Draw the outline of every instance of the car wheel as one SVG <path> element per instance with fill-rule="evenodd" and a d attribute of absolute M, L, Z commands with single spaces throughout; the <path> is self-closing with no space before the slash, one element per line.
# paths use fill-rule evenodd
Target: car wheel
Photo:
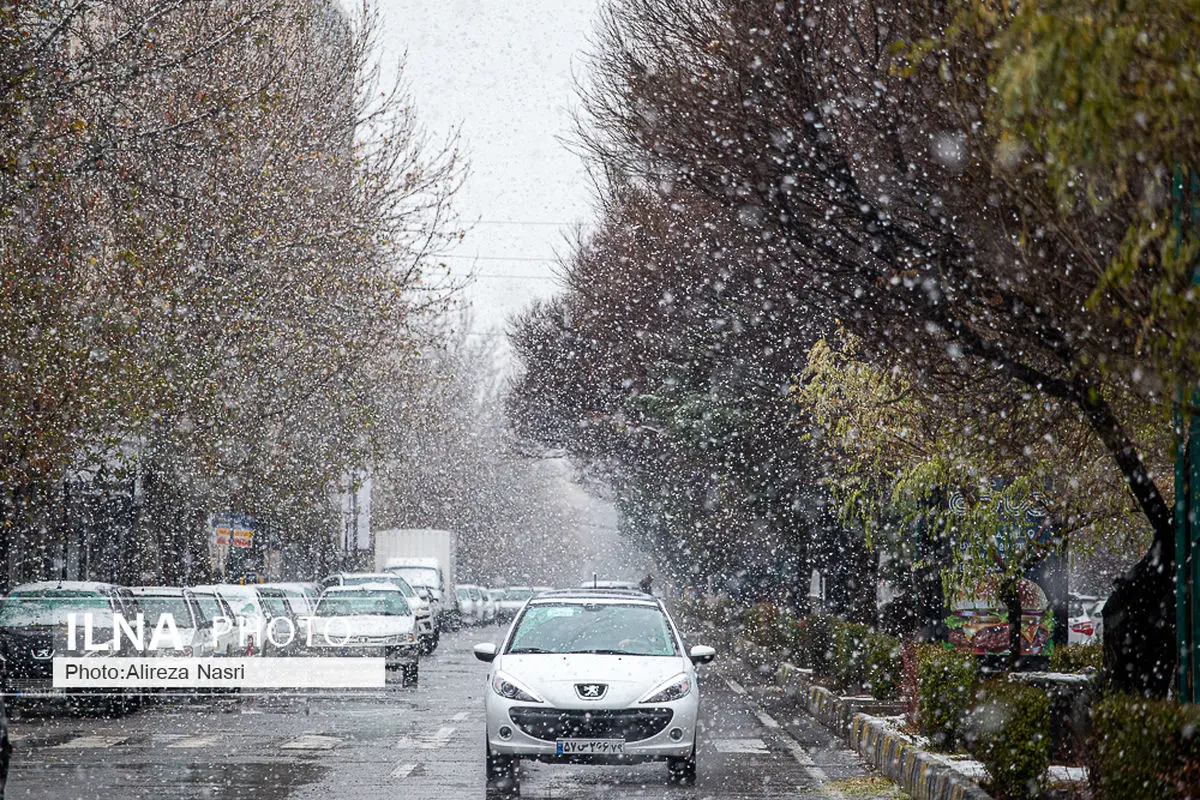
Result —
<path fill-rule="evenodd" d="M 670 782 L 683 785 L 692 785 L 696 779 L 697 757 L 697 747 L 694 739 L 691 756 L 668 759 L 668 773 Z"/>
<path fill-rule="evenodd" d="M 485 739 L 486 757 L 486 764 L 485 781 L 488 789 L 513 794 L 519 793 L 519 760 L 510 756 L 494 755 Z"/>
<path fill-rule="evenodd" d="M 412 663 L 403 665 L 402 670 L 402 686 L 410 688 L 415 688 L 418 684 L 418 674 L 419 668 L 417 663 Z"/>

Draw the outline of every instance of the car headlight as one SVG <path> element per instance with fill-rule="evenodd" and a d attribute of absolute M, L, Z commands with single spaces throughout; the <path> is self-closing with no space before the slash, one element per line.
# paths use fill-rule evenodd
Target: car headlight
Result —
<path fill-rule="evenodd" d="M 690 677 L 686 674 L 680 674 L 655 688 L 638 702 L 645 703 L 660 703 L 678 700 L 688 695 L 692 689 Z"/>
<path fill-rule="evenodd" d="M 539 703 L 544 702 L 530 691 L 505 674 L 497 672 L 492 682 L 492 688 L 498 695 L 514 701 Z"/>

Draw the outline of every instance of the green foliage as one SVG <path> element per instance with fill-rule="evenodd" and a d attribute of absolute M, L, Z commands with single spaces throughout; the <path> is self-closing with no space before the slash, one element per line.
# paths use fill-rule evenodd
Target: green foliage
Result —
<path fill-rule="evenodd" d="M 791 659 L 798 667 L 811 668 L 813 663 L 812 644 L 811 616 L 792 619 L 789 629 L 788 648 L 791 654 Z"/>
<path fill-rule="evenodd" d="M 1011 533 L 1013 514 L 1033 510 L 1060 522 L 1060 531 L 1072 534 L 1072 544 L 1079 553 L 1114 536 L 1129 536 L 1131 511 L 1122 477 L 1107 466 L 1096 441 L 1080 440 L 1093 456 L 1085 459 L 1061 446 L 1063 435 L 1075 439 L 1081 431 L 1058 417 L 1055 406 L 1032 400 L 981 420 L 974 397 L 967 406 L 955 407 L 950 398 L 934 395 L 899 367 L 871 364 L 862 351 L 863 341 L 846 333 L 834 339 L 820 339 L 810 350 L 806 367 L 791 396 L 813 423 L 813 436 L 826 448 L 831 462 L 824 479 L 844 524 L 863 528 L 871 545 L 877 544 L 884 525 L 909 529 L 917 525 L 956 540 L 954 569 L 946 573 L 948 592 L 972 585 L 998 569 L 1016 576 L 1055 549 L 1057 542 L 1001 542 Z M 979 476 L 1013 475 L 999 488 Z M 946 497 L 950 488 L 958 499 L 953 508 Z"/>
<path fill-rule="evenodd" d="M 1100 701 L 1093 709 L 1094 738 L 1089 759 L 1089 775 L 1096 797 L 1100 800 L 1181 800 L 1200 797 L 1200 708 L 1171 702 L 1124 696 L 1115 696 Z"/>
<path fill-rule="evenodd" d="M 794 616 L 769 603 L 760 603 L 745 610 L 741 616 L 742 631 L 749 640 L 762 647 L 779 648 L 787 646 L 791 639 L 791 629 L 794 622 Z"/>
<path fill-rule="evenodd" d="M 1088 668 L 1102 670 L 1104 665 L 1103 654 L 1103 648 L 1100 644 L 1086 645 L 1079 644 L 1055 648 L 1051 658 L 1050 666 L 1051 670 L 1057 672 L 1076 673 Z"/>
<path fill-rule="evenodd" d="M 922 735 L 929 738 L 935 750 L 954 751 L 959 741 L 962 721 L 973 700 L 978 679 L 978 665 L 971 655 L 933 645 L 919 647 L 917 652 L 918 708 L 918 727 Z"/>
<path fill-rule="evenodd" d="M 833 638 L 833 676 L 844 691 L 857 691 L 865 684 L 867 676 L 868 642 L 873 633 L 870 626 L 858 623 L 848 623 L 839 621 L 834 627 Z"/>
<path fill-rule="evenodd" d="M 810 657 L 810 666 L 816 675 L 827 676 L 833 673 L 835 636 L 836 627 L 841 621 L 831 615 L 814 614 L 806 617 L 806 626 Z"/>
<path fill-rule="evenodd" d="M 867 637 L 865 644 L 866 683 L 871 695 L 880 700 L 893 701 L 899 698 L 902 673 L 901 642 L 898 638 L 884 634 L 874 633 Z"/>
<path fill-rule="evenodd" d="M 1040 796 L 1042 784 L 1050 764 L 1051 744 L 1049 728 L 1051 700 L 1042 689 L 1003 680 L 992 680 L 983 684 L 966 722 L 964 736 L 969 748 L 987 770 L 993 795 L 1000 800 L 1035 800 Z"/>

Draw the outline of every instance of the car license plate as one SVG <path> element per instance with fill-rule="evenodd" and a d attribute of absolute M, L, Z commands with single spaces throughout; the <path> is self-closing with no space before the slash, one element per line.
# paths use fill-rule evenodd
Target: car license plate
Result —
<path fill-rule="evenodd" d="M 619 755 L 624 753 L 625 740 L 609 739 L 557 739 L 557 755 Z"/>

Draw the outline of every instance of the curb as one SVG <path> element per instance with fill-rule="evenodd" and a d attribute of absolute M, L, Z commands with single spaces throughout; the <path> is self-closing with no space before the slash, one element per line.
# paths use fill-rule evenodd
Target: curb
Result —
<path fill-rule="evenodd" d="M 901 710 L 900 704 L 880 701 L 872 697 L 843 697 L 820 685 L 809 685 L 806 692 L 807 708 L 808 713 L 834 732 L 850 745 L 854 747 L 854 739 L 851 733 L 852 722 L 857 714 L 875 716 L 899 714 Z"/>
<path fill-rule="evenodd" d="M 840 697 L 825 687 L 812 682 L 812 671 L 784 662 L 776 669 L 771 682 L 802 705 L 810 715 L 837 735 L 869 765 L 894 782 L 914 800 L 994 800 L 974 780 L 890 729 L 884 720 L 872 714 L 900 713 L 900 704 L 881 702 L 872 698 Z"/>
<path fill-rule="evenodd" d="M 851 745 L 866 761 L 896 783 L 916 800 L 993 800 L 976 783 L 919 748 L 903 737 L 888 730 L 882 720 L 860 712 L 853 719 L 851 726 Z"/>

